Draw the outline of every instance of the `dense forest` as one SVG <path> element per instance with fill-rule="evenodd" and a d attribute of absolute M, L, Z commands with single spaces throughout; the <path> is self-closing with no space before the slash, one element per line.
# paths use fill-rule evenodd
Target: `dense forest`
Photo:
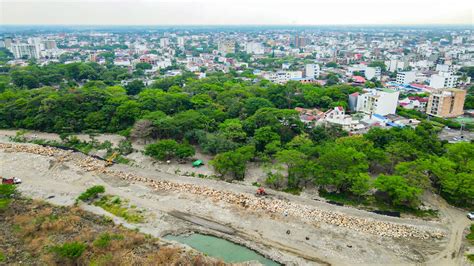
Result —
<path fill-rule="evenodd" d="M 4 69 L 0 79 L 0 128 L 19 128 L 61 133 L 82 132 L 116 132 L 133 139 L 153 141 L 144 152 L 160 160 L 174 158 L 183 159 L 194 155 L 194 149 L 216 156 L 210 163 L 220 177 L 228 179 L 244 179 L 247 162 L 272 163 L 274 169 L 268 173 L 267 186 L 296 192 L 307 186 L 318 186 L 322 193 L 334 193 L 362 201 L 375 197 L 378 201 L 405 208 L 418 208 L 423 190 L 431 190 L 440 194 L 452 203 L 462 206 L 472 206 L 474 199 L 474 143 L 449 144 L 438 139 L 439 126 L 429 121 L 424 121 L 416 128 L 371 129 L 367 134 L 350 136 L 338 127 L 309 127 L 300 121 L 295 107 L 327 109 L 337 106 L 347 107 L 347 95 L 361 89 L 347 85 L 319 86 L 295 82 L 279 85 L 242 77 L 235 73 L 231 74 L 216 73 L 199 80 L 191 73 L 156 80 L 152 85 L 146 86 L 122 68 L 105 67 L 92 63 L 74 63 L 70 64 L 53 64 L 42 67 L 33 64 L 28 67 Z M 127 80 L 126 84 L 120 85 L 122 80 Z"/>

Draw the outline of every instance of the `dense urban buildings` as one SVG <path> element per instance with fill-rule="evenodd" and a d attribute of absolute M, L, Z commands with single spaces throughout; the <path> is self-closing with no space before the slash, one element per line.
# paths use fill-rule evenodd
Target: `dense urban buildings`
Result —
<path fill-rule="evenodd" d="M 42 65 L 56 63 L 93 62 L 102 65 L 112 65 L 124 69 L 129 74 L 122 84 L 138 79 L 149 85 L 158 77 L 179 75 L 185 72 L 192 72 L 202 78 L 208 73 L 219 72 L 229 73 L 235 71 L 255 81 L 265 79 L 277 84 L 293 82 L 323 86 L 334 84 L 350 84 L 360 87 L 365 91 L 349 97 L 346 111 L 380 115 L 395 114 L 398 104 L 401 108 L 421 111 L 433 116 L 454 117 L 463 115 L 462 92 L 466 92 L 472 76 L 464 70 L 473 65 L 474 38 L 470 29 L 445 29 L 428 32 L 399 29 L 373 31 L 369 29 L 363 29 L 352 32 L 337 30 L 311 28 L 296 30 L 281 30 L 250 28 L 244 31 L 237 29 L 214 30 L 209 32 L 177 29 L 173 31 L 151 28 L 141 33 L 134 32 L 92 31 L 77 30 L 58 33 L 44 33 L 27 32 L 17 34 L 3 33 L 0 42 L 0 46 L 9 51 L 13 57 L 7 64 L 25 66 L 31 59 Z M 453 109 L 445 107 L 446 101 L 440 101 L 439 108 L 436 99 L 447 93 L 456 94 Z M 467 104 L 470 109 L 471 97 L 467 95 Z"/>

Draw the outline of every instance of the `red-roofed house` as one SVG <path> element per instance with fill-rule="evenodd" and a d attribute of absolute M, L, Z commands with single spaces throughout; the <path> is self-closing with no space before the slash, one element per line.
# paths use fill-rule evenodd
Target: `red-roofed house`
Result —
<path fill-rule="evenodd" d="M 353 79 L 355 83 L 359 83 L 362 84 L 366 82 L 366 79 L 364 77 L 360 76 L 353 76 L 352 79 Z"/>

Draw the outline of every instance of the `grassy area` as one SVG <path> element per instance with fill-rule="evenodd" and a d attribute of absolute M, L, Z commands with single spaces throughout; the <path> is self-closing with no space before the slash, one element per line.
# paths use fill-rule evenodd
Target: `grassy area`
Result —
<path fill-rule="evenodd" d="M 3 210 L 7 208 L 11 201 L 10 199 L 0 199 L 0 210 Z"/>
<path fill-rule="evenodd" d="M 470 228 L 470 232 L 466 237 L 468 240 L 470 244 L 474 245 L 474 224 L 471 224 Z"/>
<path fill-rule="evenodd" d="M 467 257 L 470 261 L 474 263 L 474 254 L 471 254 L 467 255 Z"/>
<path fill-rule="evenodd" d="M 124 200 L 117 196 L 111 195 L 101 195 L 105 192 L 105 188 L 102 186 L 93 186 L 86 190 L 85 192 L 81 193 L 77 200 L 90 203 L 103 209 L 119 217 L 124 218 L 127 222 L 136 223 L 140 223 L 144 221 L 144 217 L 141 213 L 141 211 L 136 209 L 134 205 L 129 206 L 128 201 Z"/>
<path fill-rule="evenodd" d="M 93 203 L 96 206 L 98 206 L 111 213 L 126 220 L 127 222 L 134 223 L 139 223 L 144 222 L 145 218 L 140 212 L 140 211 L 135 209 L 134 206 L 128 206 L 128 201 L 124 200 L 117 196 L 109 195 L 105 195 Z"/>
<path fill-rule="evenodd" d="M 123 240 L 125 236 L 118 234 L 102 233 L 93 243 L 94 246 L 100 248 L 106 248 L 110 246 L 113 241 L 118 240 Z"/>
<path fill-rule="evenodd" d="M 76 206 L 72 207 L 63 207 L 51 205 L 45 202 L 16 197 L 11 199 L 9 207 L 0 213 L 0 235 L 2 250 L 0 250 L 0 265 L 16 265 L 20 261 L 26 265 L 225 265 L 223 263 L 195 252 L 186 251 L 180 247 L 165 245 L 158 239 L 114 224 L 107 218 L 87 212 Z"/>

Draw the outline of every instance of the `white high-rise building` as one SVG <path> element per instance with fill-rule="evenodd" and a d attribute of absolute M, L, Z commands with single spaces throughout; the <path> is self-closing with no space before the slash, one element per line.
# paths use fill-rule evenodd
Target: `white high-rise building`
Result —
<path fill-rule="evenodd" d="M 306 64 L 305 69 L 305 77 L 308 78 L 316 79 L 319 78 L 320 74 L 320 66 L 317 64 Z"/>
<path fill-rule="evenodd" d="M 32 44 L 12 44 L 10 50 L 13 54 L 16 59 L 18 59 L 22 58 L 26 56 L 29 59 L 33 58 L 37 59 L 40 58 L 40 52 L 36 45 Z"/>
<path fill-rule="evenodd" d="M 53 50 L 57 49 L 57 44 L 55 40 L 45 40 L 43 43 L 44 49 L 47 50 Z"/>
<path fill-rule="evenodd" d="M 161 38 L 160 41 L 160 45 L 163 49 L 164 48 L 169 46 L 169 39 L 167 38 Z"/>
<path fill-rule="evenodd" d="M 177 37 L 177 45 L 180 47 L 184 47 L 185 45 L 185 38 L 183 37 Z"/>
<path fill-rule="evenodd" d="M 405 60 L 395 59 L 391 59 L 393 60 L 386 61 L 385 64 L 387 67 L 388 71 L 393 72 L 403 70 L 408 66 L 408 62 Z"/>
<path fill-rule="evenodd" d="M 233 41 L 227 40 L 223 40 L 218 43 L 218 49 L 219 53 L 220 53 L 225 56 L 226 55 L 230 53 L 235 53 L 235 42 Z"/>
<path fill-rule="evenodd" d="M 381 76 L 381 68 L 379 67 L 366 67 L 364 73 L 365 78 L 369 80 L 372 80 L 374 77 L 376 80 L 380 80 Z"/>
<path fill-rule="evenodd" d="M 264 48 L 263 44 L 255 42 L 250 42 L 246 43 L 246 52 L 249 54 L 253 54 L 260 55 L 264 54 Z"/>
<path fill-rule="evenodd" d="M 32 37 L 28 38 L 28 43 L 36 46 L 36 50 L 39 51 L 43 50 L 43 46 L 41 38 L 35 37 Z"/>
<path fill-rule="evenodd" d="M 366 93 L 355 95 L 357 94 L 351 94 L 352 99 L 350 100 L 354 101 L 353 106 L 355 107 L 355 111 L 363 112 L 371 115 L 376 114 L 382 115 L 395 114 L 397 105 L 398 105 L 399 91 L 396 91 L 388 89 L 378 89 L 380 90 L 372 89 L 367 89 Z"/>
<path fill-rule="evenodd" d="M 436 89 L 447 88 L 451 88 L 456 87 L 458 78 L 459 77 L 452 74 L 453 73 L 445 72 L 439 72 L 439 74 L 433 74 L 430 79 L 430 84 L 429 86 Z"/>
<path fill-rule="evenodd" d="M 410 71 L 406 72 L 401 72 L 397 73 L 396 82 L 399 84 L 409 84 L 415 81 L 416 79 L 416 73 L 413 71 Z"/>
<path fill-rule="evenodd" d="M 436 71 L 441 72 L 453 72 L 454 70 L 453 65 L 441 64 L 437 64 L 436 67 Z"/>

